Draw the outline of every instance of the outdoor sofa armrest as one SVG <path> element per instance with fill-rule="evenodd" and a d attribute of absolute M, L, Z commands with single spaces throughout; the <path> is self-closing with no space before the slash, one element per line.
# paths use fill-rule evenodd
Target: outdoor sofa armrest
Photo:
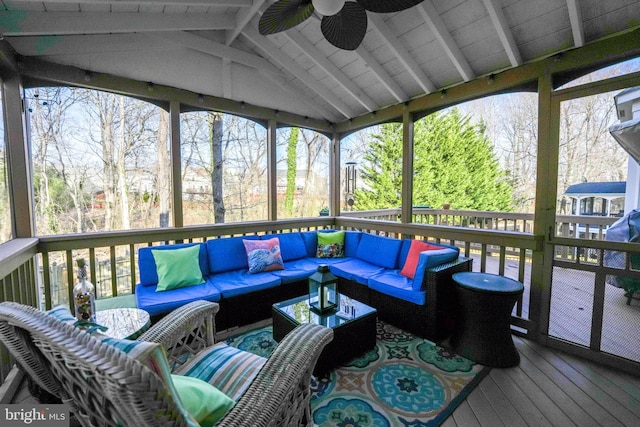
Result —
<path fill-rule="evenodd" d="M 333 329 L 315 324 L 304 324 L 295 328 L 281 341 L 244 394 L 229 413 L 216 425 L 220 427 L 255 426 L 312 426 L 310 407 L 310 380 L 318 358 L 326 345 L 333 339 Z"/>
<path fill-rule="evenodd" d="M 204 348 L 211 346 L 215 343 L 215 316 L 219 309 L 219 303 L 199 300 L 187 304 L 172 311 L 155 324 L 147 331 L 137 338 L 138 341 L 148 341 L 162 344 L 166 351 L 168 359 L 172 365 L 179 364 L 183 361 L 186 353 L 194 355 Z"/>

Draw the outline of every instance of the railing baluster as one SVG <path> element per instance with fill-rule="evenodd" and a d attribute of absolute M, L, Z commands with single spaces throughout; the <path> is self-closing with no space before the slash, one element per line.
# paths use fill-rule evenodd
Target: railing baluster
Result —
<path fill-rule="evenodd" d="M 130 273 L 131 271 L 130 277 L 131 293 L 134 293 L 137 282 L 137 276 L 135 252 L 136 252 L 135 248 L 135 244 L 131 243 L 129 246 L 129 257 Z"/>
<path fill-rule="evenodd" d="M 110 247 L 110 260 L 111 280 L 112 296 L 118 296 L 117 281 L 117 275 L 116 252 L 116 248 L 113 244 Z"/>
<path fill-rule="evenodd" d="M 73 263 L 73 259 L 72 250 L 66 250 L 66 257 L 67 281 L 67 287 L 69 307 L 73 313 L 74 309 L 74 305 L 73 284 L 75 283 L 74 276 L 75 269 Z"/>

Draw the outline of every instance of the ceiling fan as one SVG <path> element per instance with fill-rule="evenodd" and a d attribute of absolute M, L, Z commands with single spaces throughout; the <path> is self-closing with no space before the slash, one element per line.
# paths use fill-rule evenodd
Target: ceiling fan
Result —
<path fill-rule="evenodd" d="M 379 13 L 388 13 L 401 11 L 420 3 L 424 0 L 358 0 L 354 1 L 336 0 L 279 0 L 266 9 L 259 22 L 259 32 L 263 35 L 272 34 L 290 29 L 306 20 L 316 11 L 322 16 L 321 25 L 321 30 L 324 36 L 332 45 L 345 50 L 355 50 L 363 40 L 367 29 L 367 11 Z"/>

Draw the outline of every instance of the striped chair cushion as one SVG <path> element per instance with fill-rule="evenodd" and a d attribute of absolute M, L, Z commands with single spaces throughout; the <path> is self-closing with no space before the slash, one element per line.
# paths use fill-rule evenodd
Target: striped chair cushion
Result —
<path fill-rule="evenodd" d="M 231 347 L 224 343 L 219 343 L 209 348 L 204 350 L 192 358 L 178 369 L 174 374 L 196 377 L 209 383 L 237 402 L 249 386 L 267 360 L 260 356 Z"/>
<path fill-rule="evenodd" d="M 198 426 L 198 423 L 189 412 L 179 396 L 179 392 L 174 386 L 165 350 L 160 344 L 156 343 L 141 341 L 136 341 L 107 337 L 100 339 L 104 343 L 114 347 L 125 353 L 130 357 L 136 359 L 158 375 L 167 388 L 188 426 L 193 427 Z"/>

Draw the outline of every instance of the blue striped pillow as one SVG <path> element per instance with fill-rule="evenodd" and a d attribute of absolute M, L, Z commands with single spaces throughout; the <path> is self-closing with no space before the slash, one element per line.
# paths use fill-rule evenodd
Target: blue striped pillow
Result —
<path fill-rule="evenodd" d="M 214 386 L 235 401 L 239 400 L 265 363 L 267 359 L 222 343 L 219 343 L 209 348 L 204 350 L 192 358 L 178 369 L 174 374 L 183 375 L 198 378 Z"/>

